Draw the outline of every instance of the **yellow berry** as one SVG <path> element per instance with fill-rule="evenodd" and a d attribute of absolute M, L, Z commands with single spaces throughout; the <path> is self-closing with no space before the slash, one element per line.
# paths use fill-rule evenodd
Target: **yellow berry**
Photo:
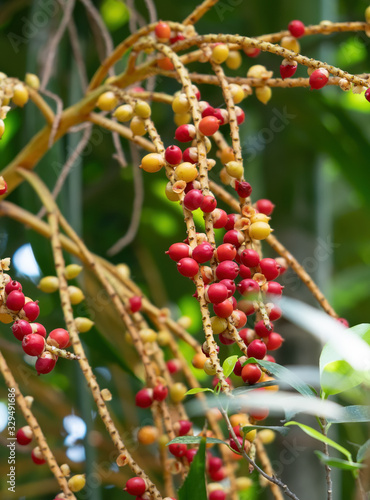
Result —
<path fill-rule="evenodd" d="M 0 120 L 0 139 L 1 139 L 4 133 L 5 129 L 5 125 L 3 120 L 1 118 Z"/>
<path fill-rule="evenodd" d="M 68 291 L 70 300 L 72 305 L 76 305 L 80 303 L 84 300 L 85 297 L 81 289 L 77 287 L 73 286 L 68 286 Z"/>
<path fill-rule="evenodd" d="M 264 104 L 268 104 L 267 103 L 271 98 L 272 92 L 270 87 L 266 86 L 261 86 L 263 87 L 258 87 L 255 89 L 255 93 L 258 100 Z"/>
<path fill-rule="evenodd" d="M 9 324 L 9 323 L 13 322 L 13 317 L 6 313 L 0 313 L 0 322 L 4 323 L 5 324 Z"/>
<path fill-rule="evenodd" d="M 245 97 L 244 91 L 242 87 L 240 85 L 236 84 L 230 84 L 229 86 L 232 97 L 235 104 L 237 104 L 241 102 Z"/>
<path fill-rule="evenodd" d="M 161 435 L 158 440 L 158 444 L 160 449 L 164 449 L 169 441 L 170 441 L 167 435 Z"/>
<path fill-rule="evenodd" d="M 183 383 L 179 382 L 172 385 L 169 392 L 171 400 L 175 403 L 178 403 L 182 401 L 185 397 L 187 390 L 186 386 Z"/>
<path fill-rule="evenodd" d="M 14 86 L 12 100 L 14 104 L 20 107 L 22 107 L 28 102 L 29 96 L 27 88 L 21 83 L 19 83 Z"/>
<path fill-rule="evenodd" d="M 203 369 L 206 374 L 212 376 L 216 374 L 216 369 L 213 364 L 211 360 L 208 357 L 204 364 Z"/>
<path fill-rule="evenodd" d="M 59 288 L 59 279 L 55 276 L 46 276 L 40 280 L 38 287 L 42 292 L 47 293 L 52 293 L 58 290 Z"/>
<path fill-rule="evenodd" d="M 290 50 L 294 52 L 299 53 L 300 51 L 300 44 L 296 38 L 291 36 L 287 36 L 282 38 L 280 43 L 283 48 Z"/>
<path fill-rule="evenodd" d="M 192 360 L 192 364 L 194 368 L 199 369 L 203 369 L 204 367 L 205 362 L 207 359 L 207 357 L 201 352 L 196 354 L 195 354 Z"/>
<path fill-rule="evenodd" d="M 120 122 L 125 122 L 131 120 L 133 116 L 134 112 L 133 107 L 129 104 L 123 104 L 125 105 L 118 106 L 115 110 L 113 114 L 113 118 L 114 117 Z"/>
<path fill-rule="evenodd" d="M 272 443 L 275 439 L 275 432 L 270 429 L 264 429 L 258 432 L 258 436 L 262 442 L 264 444 L 268 444 Z"/>
<path fill-rule="evenodd" d="M 221 318 L 217 316 L 214 316 L 210 318 L 210 320 L 214 336 L 215 335 L 217 335 L 221 333 L 227 328 L 228 324 L 227 320 L 225 318 Z"/>
<path fill-rule="evenodd" d="M 171 336 L 169 332 L 165 330 L 161 330 L 160 332 L 159 330 L 157 337 L 157 341 L 160 346 L 167 346 L 171 339 Z"/>
<path fill-rule="evenodd" d="M 26 73 L 25 79 L 25 83 L 30 87 L 36 90 L 38 90 L 40 87 L 40 81 L 38 76 L 34 74 L 30 73 Z"/>
<path fill-rule="evenodd" d="M 74 319 L 75 325 L 79 333 L 84 333 L 90 330 L 94 324 L 95 323 L 88 318 L 84 317 L 77 317 Z"/>
<path fill-rule="evenodd" d="M 64 273 L 65 278 L 68 280 L 70 280 L 75 278 L 79 275 L 83 268 L 83 267 L 77 264 L 71 264 L 67 266 L 66 267 Z"/>
<path fill-rule="evenodd" d="M 144 445 L 150 445 L 157 441 L 159 433 L 157 428 L 154 426 L 142 426 L 144 427 L 140 428 L 137 434 L 137 438 L 138 442 Z"/>
<path fill-rule="evenodd" d="M 130 128 L 134 135 L 142 136 L 146 134 L 146 130 L 145 123 L 142 119 L 137 116 L 134 116 L 131 121 L 130 124 Z"/>
<path fill-rule="evenodd" d="M 244 173 L 244 169 L 242 164 L 240 162 L 234 161 L 229 161 L 225 166 L 227 174 L 232 177 L 239 179 L 243 177 Z"/>
<path fill-rule="evenodd" d="M 69 465 L 65 463 L 60 466 L 61 471 L 64 477 L 68 477 L 69 476 L 71 471 L 70 472 L 70 468 Z"/>
<path fill-rule="evenodd" d="M 168 182 L 165 189 L 165 194 L 168 200 L 171 201 L 176 202 L 174 201 L 179 201 L 179 194 L 175 193 L 172 188 L 172 184 L 169 182 Z"/>
<path fill-rule="evenodd" d="M 257 433 L 256 429 L 250 430 L 251 431 L 244 433 L 241 428 L 240 431 L 242 438 L 245 434 L 245 437 L 248 441 L 253 442 L 257 434 Z"/>
<path fill-rule="evenodd" d="M 231 161 L 235 161 L 235 156 L 232 148 L 231 147 L 227 147 L 229 148 L 226 148 L 221 151 L 220 158 L 222 164 L 225 164 Z"/>
<path fill-rule="evenodd" d="M 213 48 L 211 58 L 214 63 L 219 64 L 220 64 L 226 61 L 229 55 L 229 49 L 227 45 L 222 43 L 220 43 Z"/>
<path fill-rule="evenodd" d="M 251 478 L 247 477 L 243 476 L 245 477 L 237 477 L 235 481 L 236 481 L 236 486 L 238 491 L 246 490 L 250 488 L 253 484 L 253 482 Z"/>
<path fill-rule="evenodd" d="M 230 417 L 230 421 L 233 427 L 239 426 L 240 425 L 242 426 L 249 425 L 249 420 L 246 414 L 240 413 L 239 414 L 235 414 L 231 416 Z"/>
<path fill-rule="evenodd" d="M 109 91 L 100 95 L 97 101 L 97 107 L 103 111 L 111 111 L 116 107 L 118 103 L 118 100 L 113 91 Z"/>
<path fill-rule="evenodd" d="M 193 164 L 189 162 L 183 162 L 176 167 L 175 172 L 175 178 L 178 180 L 182 180 L 186 182 L 187 183 L 191 182 L 196 179 L 198 175 L 198 171 L 195 164 Z"/>
<path fill-rule="evenodd" d="M 251 223 L 260 222 L 264 222 L 268 223 L 271 218 L 266 215 L 262 213 L 258 213 L 258 214 L 253 215 L 250 220 Z"/>
<path fill-rule="evenodd" d="M 122 279 L 129 279 L 130 277 L 130 269 L 128 265 L 123 263 L 120 263 L 116 265 L 116 269 L 118 273 Z"/>
<path fill-rule="evenodd" d="M 147 328 L 145 329 L 141 329 L 139 333 L 142 341 L 145 343 L 151 342 L 155 342 L 157 339 L 157 333 L 152 329 Z"/>
<path fill-rule="evenodd" d="M 279 386 L 277 385 L 272 385 L 271 386 L 267 386 L 263 389 L 267 390 L 272 391 L 277 391 L 279 390 Z M 264 373 L 262 380 L 260 381 L 265 382 L 272 381 L 276 380 L 274 378 L 269 376 L 265 374 Z"/>
<path fill-rule="evenodd" d="M 72 477 L 68 480 L 68 486 L 72 492 L 77 492 L 83 489 L 86 483 L 85 475 L 80 474 Z"/>
<path fill-rule="evenodd" d="M 181 316 L 177 321 L 177 322 L 182 328 L 187 329 L 191 327 L 192 323 L 192 318 L 189 316 Z"/>
<path fill-rule="evenodd" d="M 266 78 L 269 72 L 267 70 L 265 66 L 261 65 L 254 65 L 250 67 L 247 73 L 247 77 L 250 78 L 262 78 L 262 79 Z"/>
<path fill-rule="evenodd" d="M 226 64 L 229 69 L 235 70 L 239 68 L 241 66 L 242 62 L 242 57 L 239 50 L 231 50 L 226 60 Z"/>
<path fill-rule="evenodd" d="M 183 93 L 181 93 L 175 97 L 172 102 L 172 108 L 175 114 L 183 114 L 188 112 L 190 108 L 190 104 L 188 100 L 186 95 Z"/>
<path fill-rule="evenodd" d="M 262 240 L 268 237 L 271 232 L 271 228 L 268 223 L 264 222 L 256 222 L 252 224 L 251 224 L 249 228 L 249 235 L 252 239 L 261 240 Z"/>
<path fill-rule="evenodd" d="M 365 10 L 365 19 L 367 23 L 370 23 L 370 6 L 368 6 Z"/>
<path fill-rule="evenodd" d="M 192 116 L 190 113 L 184 113 L 182 114 L 175 114 L 174 117 L 174 123 L 178 126 L 185 125 L 191 122 Z"/>
<path fill-rule="evenodd" d="M 150 117 L 151 115 L 151 108 L 149 104 L 147 102 L 143 101 L 137 101 L 134 108 L 134 113 L 141 118 L 146 119 Z"/>
<path fill-rule="evenodd" d="M 152 173 L 158 172 L 164 165 L 165 161 L 162 155 L 157 153 L 150 153 L 142 158 L 140 168 L 147 172 Z"/>

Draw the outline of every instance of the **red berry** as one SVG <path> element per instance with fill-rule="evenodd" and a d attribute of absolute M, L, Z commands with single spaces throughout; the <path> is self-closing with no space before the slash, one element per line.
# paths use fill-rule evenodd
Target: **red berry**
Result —
<path fill-rule="evenodd" d="M 161 40 L 169 40 L 171 35 L 171 30 L 170 26 L 166 23 L 165 22 L 159 21 L 156 26 L 154 31 L 157 38 Z"/>
<path fill-rule="evenodd" d="M 70 340 L 68 331 L 62 328 L 58 328 L 51 331 L 48 338 L 51 339 L 56 342 L 57 346 L 61 349 L 63 349 L 68 345 L 69 341 Z"/>
<path fill-rule="evenodd" d="M 280 348 L 284 340 L 281 336 L 281 335 L 275 332 L 271 332 L 266 340 L 266 344 L 267 350 L 271 351 L 276 350 Z"/>
<path fill-rule="evenodd" d="M 42 465 L 42 464 L 46 463 L 46 461 L 39 447 L 37 447 L 31 451 L 31 457 L 34 463 L 38 465 Z"/>
<path fill-rule="evenodd" d="M 196 164 L 198 161 L 198 155 L 197 148 L 195 147 L 189 147 L 184 150 L 182 160 L 185 162 L 189 162 L 193 164 Z"/>
<path fill-rule="evenodd" d="M 239 293 L 244 297 L 248 297 L 248 299 L 253 300 L 258 294 L 260 289 L 259 285 L 255 280 L 251 279 L 244 279 L 238 284 L 237 288 Z"/>
<path fill-rule="evenodd" d="M 232 437 L 230 440 L 230 446 L 235 452 L 239 452 L 239 447 L 238 447 L 236 442 Z M 243 445 L 243 438 L 240 436 L 236 436 L 239 443 L 242 448 Z"/>
<path fill-rule="evenodd" d="M 190 124 L 186 124 L 178 127 L 175 132 L 175 138 L 180 142 L 189 142 L 193 140 L 196 134 L 196 130 L 194 125 Z"/>
<path fill-rule="evenodd" d="M 218 316 L 222 318 L 226 318 L 230 316 L 232 313 L 234 308 L 232 302 L 228 299 L 218 304 L 214 304 L 213 307 L 214 313 Z"/>
<path fill-rule="evenodd" d="M 40 311 L 37 300 L 36 302 L 34 302 L 30 301 L 23 306 L 23 311 L 25 312 L 27 319 L 31 322 L 35 321 L 39 315 Z"/>
<path fill-rule="evenodd" d="M 175 36 L 170 38 L 170 44 L 173 44 L 177 42 L 178 41 L 184 40 L 185 38 L 183 34 L 179 33 Z"/>
<path fill-rule="evenodd" d="M 229 243 L 224 243 L 216 248 L 215 253 L 218 260 L 220 262 L 227 260 L 232 261 L 235 257 L 237 252 L 235 246 Z"/>
<path fill-rule="evenodd" d="M 280 318 L 282 314 L 282 310 L 277 306 L 274 304 L 268 304 L 272 306 L 271 307 L 269 310 L 269 318 L 271 321 L 275 321 L 279 319 Z"/>
<path fill-rule="evenodd" d="M 234 229 L 235 224 L 236 220 L 240 217 L 239 214 L 235 214 L 233 213 L 227 215 L 227 222 L 225 225 L 225 230 L 229 231 L 230 230 Z"/>
<path fill-rule="evenodd" d="M 18 282 L 14 280 L 10 280 L 5 287 L 5 291 L 8 296 L 12 291 L 16 290 L 22 292 L 22 285 Z"/>
<path fill-rule="evenodd" d="M 16 439 L 19 445 L 27 445 L 31 442 L 33 438 L 33 434 L 32 430 L 30 426 L 24 426 L 17 431 L 16 435 Z"/>
<path fill-rule="evenodd" d="M 249 412 L 251 417 L 258 421 L 263 420 L 268 417 L 269 411 L 268 409 L 260 408 L 261 409 L 256 409 L 252 410 Z"/>
<path fill-rule="evenodd" d="M 256 334 L 260 337 L 269 337 L 267 336 L 271 333 L 270 332 L 266 327 L 263 320 L 261 320 L 256 323 L 255 322 L 254 329 Z"/>
<path fill-rule="evenodd" d="M 288 61 L 288 60 L 284 60 L 282 64 L 280 66 L 280 74 L 283 80 L 286 78 L 288 78 L 292 77 L 295 73 L 297 69 L 298 66 L 297 63 L 291 64 Z M 287 61 L 286 63 L 284 64 L 285 61 Z"/>
<path fill-rule="evenodd" d="M 139 312 L 142 306 L 142 298 L 139 296 L 134 296 L 129 298 L 129 306 L 131 313 Z"/>
<path fill-rule="evenodd" d="M 183 436 L 187 435 L 192 428 L 192 422 L 191 422 L 188 420 L 179 420 L 175 425 L 177 432 L 177 433 L 179 436 Z"/>
<path fill-rule="evenodd" d="M 366 100 L 370 102 L 370 88 L 368 88 L 365 92 L 364 97 L 365 95 Z M 1 194 L 3 194 L 2 192 Z"/>
<path fill-rule="evenodd" d="M 198 450 L 194 448 L 188 449 L 185 455 L 187 460 L 189 464 L 191 464 Z"/>
<path fill-rule="evenodd" d="M 239 267 L 239 276 L 243 279 L 250 279 L 251 277 L 251 272 L 250 268 L 242 264 Z"/>
<path fill-rule="evenodd" d="M 212 212 L 212 217 L 213 225 L 215 229 L 219 229 L 225 227 L 225 226 L 227 222 L 227 214 L 224 210 L 217 208 Z"/>
<path fill-rule="evenodd" d="M 343 325 L 344 327 L 349 328 L 349 322 L 344 318 L 337 318 L 337 321 Z"/>
<path fill-rule="evenodd" d="M 170 246 L 168 251 L 166 252 L 173 261 L 177 262 L 183 258 L 186 258 L 191 256 L 191 248 L 188 244 L 182 243 L 175 243 Z"/>
<path fill-rule="evenodd" d="M 222 467 L 223 463 L 222 458 L 212 456 L 208 459 L 207 464 L 208 471 L 216 472 L 217 471 Z"/>
<path fill-rule="evenodd" d="M 57 359 L 53 354 L 45 350 L 37 360 L 35 366 L 36 371 L 40 374 L 46 374 L 50 372 L 54 369 Z"/>
<path fill-rule="evenodd" d="M 209 471 L 210 478 L 214 481 L 221 481 L 225 479 L 226 477 L 226 471 L 224 467 L 221 467 L 219 470 L 215 471 Z M 226 496 L 225 492 L 216 489 L 217 493 L 221 493 L 225 496 L 213 496 L 209 498 L 212 498 L 222 499 L 226 498 Z"/>
<path fill-rule="evenodd" d="M 192 257 L 196 262 L 200 263 L 204 263 L 211 259 L 213 255 L 214 251 L 214 249 L 211 244 L 207 242 L 203 242 L 195 247 L 192 252 Z"/>
<path fill-rule="evenodd" d="M 258 382 L 259 379 L 261 378 L 262 372 L 258 365 L 254 364 L 248 364 L 243 367 L 241 374 L 241 376 L 244 382 L 249 384 L 252 385 Z"/>
<path fill-rule="evenodd" d="M 242 264 L 250 268 L 255 267 L 259 264 L 260 260 L 260 258 L 258 252 L 254 250 L 250 249 L 244 249 L 240 254 L 240 259 Z"/>
<path fill-rule="evenodd" d="M 32 326 L 27 321 L 23 320 L 16 320 L 12 326 L 12 331 L 14 335 L 18 340 L 22 341 L 24 336 L 33 333 Z"/>
<path fill-rule="evenodd" d="M 278 264 L 277 263 L 275 259 L 269 258 L 265 258 L 260 261 L 259 266 L 260 270 L 264 275 L 268 281 L 273 280 L 278 277 L 280 273 Z"/>
<path fill-rule="evenodd" d="M 217 206 L 217 201 L 214 196 L 209 195 L 205 195 L 207 196 L 204 196 L 202 202 L 200 206 L 201 210 L 205 213 L 211 213 Z"/>
<path fill-rule="evenodd" d="M 248 345 L 256 338 L 255 332 L 251 329 L 247 328 L 243 328 L 243 329 L 239 331 L 239 335 L 247 346 Z"/>
<path fill-rule="evenodd" d="M 141 408 L 148 408 L 152 405 L 153 401 L 153 391 L 152 389 L 144 388 L 145 389 L 142 389 L 136 394 L 135 399 L 135 405 Z"/>
<path fill-rule="evenodd" d="M 186 209 L 193 211 L 197 209 L 201 206 L 203 199 L 203 195 L 201 191 L 197 189 L 193 189 L 186 193 L 184 198 L 183 203 Z"/>
<path fill-rule="evenodd" d="M 244 236 L 242 232 L 238 230 L 234 229 L 233 229 L 226 232 L 223 238 L 223 242 L 225 243 L 229 243 L 233 245 L 237 248 L 239 248 L 244 241 Z"/>
<path fill-rule="evenodd" d="M 0 187 L 0 196 L 6 193 L 8 188 L 7 184 L 5 180 L 6 179 L 2 179 L 2 187 Z"/>
<path fill-rule="evenodd" d="M 162 384 L 157 384 L 153 389 L 153 399 L 157 401 L 162 401 L 167 397 L 168 393 L 168 387 L 167 387 Z"/>
<path fill-rule="evenodd" d="M 177 264 L 177 268 L 180 273 L 181 274 L 186 277 L 192 278 L 197 274 L 199 270 L 199 266 L 197 262 L 192 258 L 182 258 Z"/>
<path fill-rule="evenodd" d="M 22 347 L 25 353 L 31 356 L 40 356 L 44 350 L 45 344 L 45 338 L 37 334 L 30 334 L 25 336 L 24 335 L 22 342 Z"/>
<path fill-rule="evenodd" d="M 208 500 L 225 500 L 226 498 L 226 493 L 222 490 L 215 490 L 209 493 Z M 214 480 L 216 479 L 211 478 Z"/>
<path fill-rule="evenodd" d="M 229 292 L 227 288 L 224 284 L 219 283 L 210 284 L 206 291 L 206 297 L 208 301 L 209 302 L 213 304 L 218 304 L 224 301 L 228 298 Z"/>
<path fill-rule="evenodd" d="M 239 267 L 235 262 L 228 260 L 221 262 L 217 265 L 216 269 L 216 273 L 217 279 L 221 280 L 226 279 L 234 280 L 238 275 L 239 271 Z"/>
<path fill-rule="evenodd" d="M 263 213 L 268 216 L 271 215 L 275 207 L 275 206 L 270 200 L 266 199 L 261 199 L 256 202 L 256 207 L 259 212 Z"/>
<path fill-rule="evenodd" d="M 242 300 L 238 301 L 238 308 L 244 312 L 247 316 L 254 314 L 255 311 L 254 306 L 252 301 L 246 300 Z"/>
<path fill-rule="evenodd" d="M 304 35 L 305 31 L 305 25 L 299 20 L 293 20 L 288 24 L 288 29 L 293 37 L 298 38 L 302 37 Z"/>
<path fill-rule="evenodd" d="M 181 150 L 178 146 L 172 145 L 168 147 L 167 147 L 165 151 L 165 159 L 170 165 L 175 166 L 176 166 L 182 162 L 182 152 Z"/>
<path fill-rule="evenodd" d="M 247 322 L 247 318 L 244 312 L 238 309 L 235 309 L 232 315 L 233 316 L 234 324 L 237 329 L 243 328 Z"/>
<path fill-rule="evenodd" d="M 265 358 L 265 360 L 271 362 L 275 363 L 276 361 L 274 357 L 270 355 L 266 355 Z"/>
<path fill-rule="evenodd" d="M 324 87 L 328 82 L 329 78 L 329 74 L 327 70 L 324 68 L 320 68 L 313 71 L 309 78 L 309 82 L 311 89 L 320 89 Z"/>
<path fill-rule="evenodd" d="M 172 360 L 168 360 L 166 363 L 167 368 L 170 373 L 170 374 L 174 374 L 180 371 L 181 367 L 181 363 L 176 359 L 170 359 Z"/>
<path fill-rule="evenodd" d="M 40 335 L 45 338 L 47 333 L 45 328 L 42 324 L 38 323 L 31 323 L 30 325 L 32 328 L 32 333 L 34 333 Z"/>
<path fill-rule="evenodd" d="M 187 451 L 187 445 L 182 443 L 173 443 L 168 446 L 169 450 L 171 454 L 178 458 L 185 456 Z"/>
<path fill-rule="evenodd" d="M 267 283 L 262 287 L 262 291 L 269 295 L 278 295 L 278 296 L 282 295 L 282 291 L 284 287 L 278 283 L 273 281 Z"/>
<path fill-rule="evenodd" d="M 228 298 L 230 298 L 234 294 L 236 290 L 236 286 L 234 281 L 230 279 L 223 279 L 218 283 L 225 285 L 228 290 Z"/>
<path fill-rule="evenodd" d="M 143 478 L 139 477 L 134 477 L 130 479 L 126 482 L 126 486 L 124 490 L 129 494 L 135 496 L 139 496 L 145 493 L 145 492 L 147 488 L 146 484 Z"/>
<path fill-rule="evenodd" d="M 249 57 L 252 58 L 258 57 L 261 51 L 262 50 L 256 47 L 245 47 L 247 48 L 243 48 L 244 53 Z"/>
<path fill-rule="evenodd" d="M 247 349 L 247 353 L 248 357 L 252 357 L 261 360 L 265 357 L 267 350 L 266 345 L 262 340 L 258 339 L 252 341 L 249 345 Z"/>
<path fill-rule="evenodd" d="M 21 291 L 15 290 L 11 292 L 10 292 L 6 300 L 6 306 L 9 310 L 14 311 L 19 311 L 24 306 L 25 302 L 25 297 L 24 295 Z"/>
<path fill-rule="evenodd" d="M 246 198 L 250 196 L 252 192 L 252 188 L 250 184 L 248 182 L 244 181 L 239 182 L 241 181 L 236 180 L 235 185 L 235 189 L 238 195 L 242 198 Z"/>
<path fill-rule="evenodd" d="M 242 369 L 243 367 L 243 363 L 248 359 L 244 356 L 240 357 L 242 358 L 239 358 L 234 367 L 233 373 L 237 376 L 241 376 Z"/>
<path fill-rule="evenodd" d="M 240 125 L 245 122 L 245 114 L 243 110 L 240 107 L 236 106 L 235 107 L 236 114 L 237 120 L 237 124 Z"/>
<path fill-rule="evenodd" d="M 203 118 L 202 118 L 199 123 L 199 129 L 202 134 L 206 136 L 212 136 L 219 128 L 219 119 L 214 116 L 207 116 Z"/>

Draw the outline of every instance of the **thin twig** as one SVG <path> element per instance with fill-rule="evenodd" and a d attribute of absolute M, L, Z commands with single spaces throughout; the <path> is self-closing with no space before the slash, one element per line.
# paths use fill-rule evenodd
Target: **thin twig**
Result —
<path fill-rule="evenodd" d="M 48 90 L 44 89 L 40 90 L 40 92 L 54 100 L 56 103 L 56 111 L 52 125 L 48 141 L 48 148 L 50 149 L 54 142 L 60 123 L 62 117 L 63 109 L 63 103 L 60 97 L 52 92 Z"/>
<path fill-rule="evenodd" d="M 213 7 L 219 0 L 204 0 L 201 4 L 197 6 L 193 12 L 184 20 L 182 24 L 185 25 L 192 25 L 194 24 L 205 15 L 205 13 Z"/>
<path fill-rule="evenodd" d="M 325 464 L 326 477 L 327 491 L 327 500 L 332 500 L 333 496 L 333 485 L 331 475 L 331 467 L 327 464 Z M 324 418 L 320 418 L 320 425 L 321 431 L 324 437 L 327 437 L 327 422 Z M 328 445 L 326 442 L 323 443 L 324 453 L 329 459 L 329 452 Z"/>

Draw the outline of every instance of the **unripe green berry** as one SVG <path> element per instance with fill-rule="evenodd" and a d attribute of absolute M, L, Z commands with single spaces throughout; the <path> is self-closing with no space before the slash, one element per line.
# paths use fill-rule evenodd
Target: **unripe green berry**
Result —
<path fill-rule="evenodd" d="M 0 139 L 1 139 L 4 133 L 5 129 L 5 125 L 3 120 L 1 118 L 0 120 Z"/>
<path fill-rule="evenodd" d="M 187 390 L 186 386 L 182 383 L 180 382 L 173 384 L 170 388 L 170 396 L 171 400 L 175 403 L 178 403 L 182 401 L 185 397 Z"/>

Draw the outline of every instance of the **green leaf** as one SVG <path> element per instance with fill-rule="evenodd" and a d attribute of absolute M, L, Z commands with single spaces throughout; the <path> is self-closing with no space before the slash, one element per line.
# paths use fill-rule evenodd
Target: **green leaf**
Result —
<path fill-rule="evenodd" d="M 205 473 L 206 463 L 206 438 L 201 438 L 199 449 L 191 463 L 190 470 L 185 480 L 178 493 L 179 500 L 204 500 L 207 496 Z"/>
<path fill-rule="evenodd" d="M 361 468 L 367 467 L 363 465 L 364 464 L 354 462 L 332 457 L 329 457 L 322 452 L 317 450 L 313 452 L 318 456 L 318 457 L 323 464 L 341 469 L 355 471 Z"/>
<path fill-rule="evenodd" d="M 355 370 L 350 364 L 339 356 L 335 349 L 335 344 L 327 343 L 323 349 L 320 358 L 320 376 L 322 389 L 326 395 L 332 395 L 340 393 L 350 389 L 366 381 L 370 383 L 369 372 Z M 353 334 L 359 337 L 370 345 L 370 324 L 360 324 L 347 330 L 348 334 Z"/>
<path fill-rule="evenodd" d="M 273 431 L 278 432 L 283 435 L 287 435 L 289 431 L 290 430 L 283 426 L 268 426 L 250 425 L 246 425 L 248 426 L 243 426 L 242 429 L 243 433 L 246 433 L 250 431 L 255 429 L 259 430 L 264 429 L 268 429 Z"/>
<path fill-rule="evenodd" d="M 331 446 L 339 451 L 347 457 L 348 461 L 352 462 L 352 457 L 350 452 L 340 445 L 318 431 L 309 426 L 293 421 L 291 421 L 284 424 L 286 426 L 296 425 L 309 436 L 330 446 Z"/>
<path fill-rule="evenodd" d="M 356 459 L 358 463 L 359 462 L 362 462 L 369 453 L 370 449 L 370 439 L 369 439 L 359 448 Z"/>
<path fill-rule="evenodd" d="M 184 394 L 187 395 L 191 395 L 204 392 L 210 392 L 214 393 L 214 391 L 212 389 L 208 388 L 204 388 L 198 387 L 200 388 L 195 388 L 191 389 Z"/>
<path fill-rule="evenodd" d="M 223 363 L 222 367 L 224 374 L 225 377 L 230 377 L 228 376 L 232 373 L 236 363 L 238 359 L 238 357 L 236 354 L 225 359 Z"/>
<path fill-rule="evenodd" d="M 333 419 L 327 418 L 328 422 L 333 423 L 340 423 L 363 422 L 370 422 L 370 406 L 356 405 L 350 405 L 352 406 L 343 407 L 342 416 L 338 419 Z"/>
<path fill-rule="evenodd" d="M 292 387 L 303 396 L 315 397 L 315 391 L 290 370 L 285 367 L 273 362 L 258 360 L 254 358 L 249 358 L 244 364 L 252 363 L 256 363 L 260 365 L 271 373 L 280 380 L 284 382 Z"/>
<path fill-rule="evenodd" d="M 201 436 L 181 436 L 175 438 L 168 443 L 167 442 L 167 446 L 171 444 L 179 443 L 186 444 L 198 444 L 202 441 L 203 437 Z M 207 443 L 216 444 L 223 444 L 228 445 L 227 443 L 223 441 L 216 438 L 210 438 L 206 438 Z"/>

